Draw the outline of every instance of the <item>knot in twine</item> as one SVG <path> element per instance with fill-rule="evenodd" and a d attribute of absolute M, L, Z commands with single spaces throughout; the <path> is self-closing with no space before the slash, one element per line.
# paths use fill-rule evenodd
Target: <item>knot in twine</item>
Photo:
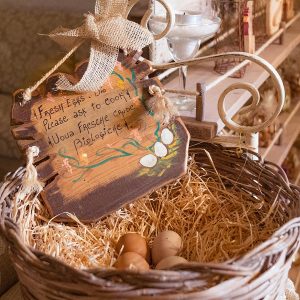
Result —
<path fill-rule="evenodd" d="M 19 199 L 23 200 L 26 196 L 32 193 L 36 193 L 38 195 L 43 189 L 43 185 L 38 179 L 38 174 L 36 169 L 33 163 L 34 162 L 34 158 L 38 156 L 39 154 L 39 148 L 35 146 L 31 147 L 29 147 L 26 152 L 27 156 L 27 161 L 25 173 L 22 179 L 22 184 L 20 189 L 18 193 Z"/>
<path fill-rule="evenodd" d="M 163 90 L 159 87 L 155 85 L 153 85 L 149 87 L 149 93 L 155 97 L 151 98 L 147 101 L 147 105 L 150 110 L 154 113 L 154 117 L 164 125 L 167 126 L 177 115 L 178 117 L 178 112 L 175 107 L 170 100 L 170 99 L 165 96 L 164 95 L 164 90 Z"/>
<path fill-rule="evenodd" d="M 24 100 L 23 104 L 24 104 L 29 101 L 31 100 L 32 96 L 32 92 L 31 88 L 27 88 L 23 93 L 23 100 Z"/>
<path fill-rule="evenodd" d="M 48 36 L 70 52 L 59 62 L 39 81 L 32 87 L 26 89 L 23 95 L 23 104 L 30 100 L 32 92 L 65 62 L 79 47 L 86 40 L 91 43 L 89 63 L 85 72 L 80 81 L 73 85 L 66 76 L 61 75 L 56 85 L 57 89 L 76 92 L 87 92 L 99 90 L 113 71 L 117 61 L 118 55 L 120 49 L 135 51 L 139 51 L 143 48 L 152 43 L 154 39 L 152 34 L 149 30 L 134 22 L 127 20 L 126 15 L 128 4 L 128 0 L 96 0 L 95 10 L 95 14 L 89 13 L 85 15 L 85 19 L 82 25 L 74 29 L 70 29 L 59 27 Z"/>

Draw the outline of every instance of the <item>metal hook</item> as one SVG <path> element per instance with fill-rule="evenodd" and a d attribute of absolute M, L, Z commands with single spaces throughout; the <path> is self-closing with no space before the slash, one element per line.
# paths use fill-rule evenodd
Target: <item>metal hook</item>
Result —
<path fill-rule="evenodd" d="M 174 11 L 170 5 L 164 0 L 149 0 L 149 7 L 142 19 L 141 22 L 141 26 L 145 27 L 143 28 L 148 28 L 148 24 L 150 19 L 154 12 L 154 5 L 155 1 L 157 1 L 162 4 L 166 11 L 167 24 L 165 29 L 160 33 L 156 35 L 154 35 L 154 40 L 159 40 L 166 36 L 172 29 L 175 23 L 175 15 Z M 129 14 L 132 9 L 140 0 L 129 0 L 128 3 L 128 7 L 126 12 L 126 16 L 127 18 Z"/>

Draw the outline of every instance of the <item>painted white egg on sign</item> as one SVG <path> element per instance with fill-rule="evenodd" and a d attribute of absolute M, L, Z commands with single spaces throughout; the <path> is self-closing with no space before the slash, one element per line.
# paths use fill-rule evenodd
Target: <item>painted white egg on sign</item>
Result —
<path fill-rule="evenodd" d="M 163 143 L 163 144 L 168 145 L 172 144 L 174 140 L 174 134 L 167 128 L 166 128 L 162 130 L 161 139 Z"/>
<path fill-rule="evenodd" d="M 156 142 L 154 146 L 154 149 L 156 156 L 160 157 L 164 157 L 167 156 L 168 152 L 168 151 L 165 145 L 160 142 Z"/>
<path fill-rule="evenodd" d="M 149 154 L 141 158 L 140 163 L 145 167 L 151 168 L 155 166 L 156 165 L 158 160 L 157 157 L 152 154 Z"/>

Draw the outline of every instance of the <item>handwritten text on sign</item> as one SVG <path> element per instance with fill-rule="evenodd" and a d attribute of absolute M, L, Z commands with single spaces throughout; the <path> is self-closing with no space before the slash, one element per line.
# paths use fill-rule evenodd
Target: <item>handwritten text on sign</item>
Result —
<path fill-rule="evenodd" d="M 98 97 L 106 91 L 104 90 L 94 94 L 65 97 L 57 104 L 55 98 L 50 97 L 46 100 L 50 101 L 45 104 L 41 104 L 34 108 L 33 112 L 36 120 L 40 121 L 43 126 L 42 129 L 47 136 L 49 145 L 55 149 L 57 145 L 68 142 L 72 145 L 78 156 L 82 148 L 93 145 L 97 140 L 105 140 L 107 136 L 114 135 L 116 138 L 126 131 L 132 133 L 133 128 L 129 126 L 130 118 L 140 106 L 138 103 L 131 102 L 134 97 L 132 91 L 127 90 L 111 94 L 104 98 Z M 115 108 L 117 103 L 120 108 Z"/>

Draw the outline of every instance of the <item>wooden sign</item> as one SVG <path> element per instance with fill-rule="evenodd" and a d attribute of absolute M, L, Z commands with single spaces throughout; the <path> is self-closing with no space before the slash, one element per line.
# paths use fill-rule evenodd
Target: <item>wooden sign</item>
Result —
<path fill-rule="evenodd" d="M 52 216 L 62 214 L 60 219 L 67 219 L 63 212 L 70 212 L 83 221 L 94 221 L 107 214 L 184 174 L 186 170 L 189 139 L 189 135 L 181 120 L 177 119 L 166 127 L 157 120 L 152 112 L 147 109 L 146 101 L 149 97 L 148 88 L 152 85 L 162 86 L 158 79 L 143 79 L 152 72 L 148 62 L 137 62 L 138 55 L 119 57 L 117 66 L 100 91 L 81 94 L 66 92 L 58 92 L 55 88 L 58 75 L 49 78 L 45 86 L 25 106 L 19 105 L 23 100 L 21 91 L 15 92 L 12 116 L 13 134 L 22 150 L 34 145 L 39 147 L 40 154 L 36 162 L 39 177 L 46 185 L 41 195 Z M 86 67 L 86 63 L 79 66 L 71 80 L 78 81 Z"/>
<path fill-rule="evenodd" d="M 269 0 L 267 1 L 266 14 L 266 27 L 267 33 L 268 35 L 272 35 L 277 32 L 280 28 L 281 20 L 282 22 L 283 10 L 283 1 L 285 0 Z"/>

